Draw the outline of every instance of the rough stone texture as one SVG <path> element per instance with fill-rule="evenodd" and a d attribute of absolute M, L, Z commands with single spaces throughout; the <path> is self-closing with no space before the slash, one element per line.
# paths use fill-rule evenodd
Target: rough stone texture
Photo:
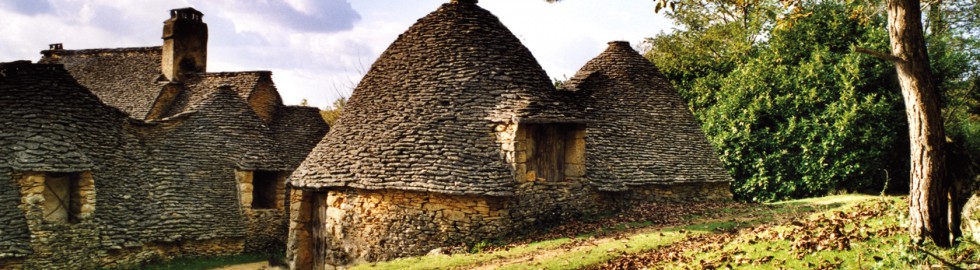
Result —
<path fill-rule="evenodd" d="M 149 47 L 110 49 L 64 50 L 60 48 L 42 51 L 43 56 L 39 63 L 45 64 L 63 64 L 77 81 L 85 86 L 107 104 L 117 108 L 135 118 L 143 119 L 151 108 L 160 91 L 161 86 L 167 81 L 161 81 L 160 63 L 161 59 L 161 47 Z"/>
<path fill-rule="evenodd" d="M 0 258 L 29 256 L 32 252 L 29 247 L 30 237 L 24 211 L 20 208 L 21 200 L 20 188 L 14 176 L 14 171 L 74 172 L 91 171 L 100 178 L 102 174 L 111 174 L 110 169 L 95 165 L 118 161 L 122 154 L 119 150 L 134 142 L 123 134 L 122 127 L 124 116 L 120 111 L 105 106 L 93 95 L 85 91 L 60 65 L 35 65 L 25 61 L 0 64 L 0 104 L 3 108 L 0 113 L 0 149 L 0 176 L 5 176 L 0 181 L 0 220 L 4 221 L 0 227 Z M 81 127 L 72 123 L 84 122 L 89 124 Z M 115 180 L 114 175 L 104 177 Z"/>
<path fill-rule="evenodd" d="M 286 159 L 285 161 L 291 168 L 295 168 L 299 166 L 310 152 L 328 132 L 330 128 L 323 120 L 318 109 L 313 107 L 295 106 L 283 106 L 276 109 L 276 113 L 270 126 L 274 137 L 273 139 L 280 144 L 278 149 Z"/>
<path fill-rule="evenodd" d="M 695 182 L 729 182 L 731 178 L 724 169 L 717 155 L 679 94 L 653 65 L 635 51 L 625 42 L 616 41 L 609 43 L 608 49 L 587 63 L 565 85 L 566 89 L 588 94 L 592 110 L 589 115 L 594 121 L 589 126 L 586 140 L 588 161 L 587 179 L 601 190 L 620 191 L 636 185 Z"/>
<path fill-rule="evenodd" d="M 522 183 L 519 194 L 504 197 L 442 194 L 438 193 L 390 190 L 338 189 L 319 191 L 294 189 L 291 196 L 290 224 L 291 232 L 287 248 L 293 269 L 307 269 L 317 264 L 335 267 L 365 262 L 387 260 L 400 257 L 423 255 L 433 249 L 463 243 L 476 243 L 522 232 L 526 228 L 552 225 L 556 222 L 615 211 L 638 202 L 684 202 L 708 200 L 730 200 L 729 182 L 710 182 L 644 186 L 627 192 L 602 192 L 574 181 L 553 183 L 541 182 Z"/>
<path fill-rule="evenodd" d="M 687 106 L 658 70 L 624 42 L 612 42 L 607 50 L 591 61 L 561 89 L 555 89 L 528 50 L 491 14 L 471 0 L 447 3 L 414 24 L 385 51 L 358 85 L 338 122 L 291 177 L 290 235 L 286 246 L 292 268 L 344 266 L 353 263 L 422 254 L 442 246 L 485 240 L 506 235 L 528 226 L 549 225 L 579 217 L 617 211 L 636 202 L 667 201 L 731 200 L 730 179 Z"/>
<path fill-rule="evenodd" d="M 138 146 L 137 140 L 123 130 L 127 119 L 123 113 L 106 105 L 76 82 L 60 65 L 35 65 L 25 61 L 0 64 L 0 108 L 0 123 L 4 128 L 0 130 L 0 172 L 4 172 L 0 190 L 1 213 L 6 221 L 1 227 L 0 258 L 19 257 L 25 259 L 24 267 L 34 269 L 64 268 L 73 265 L 90 265 L 94 246 L 109 247 L 139 237 L 140 227 L 129 232 L 122 223 L 109 224 L 107 220 L 141 220 L 150 207 L 112 194 L 138 196 L 149 186 L 139 181 L 126 181 L 137 178 L 138 171 L 123 172 L 118 170 L 121 166 L 134 166 L 144 155 L 139 151 L 126 151 Z M 98 196 L 93 218 L 74 224 L 36 225 L 41 221 L 40 212 L 28 210 L 41 206 L 22 199 L 39 197 L 21 192 L 15 172 L 92 172 Z M 50 249 L 37 248 L 50 243 Z M 110 234 L 100 235 L 99 230 Z"/>
<path fill-rule="evenodd" d="M 164 22 L 162 39 L 164 40 L 163 51 L 163 56 L 160 69 L 165 77 L 170 80 L 180 80 L 185 73 L 198 73 L 206 71 L 207 55 L 208 26 L 202 20 L 203 14 L 193 8 L 171 9 L 171 17 Z"/>
<path fill-rule="evenodd" d="M 380 57 L 355 90 L 337 124 L 300 167 L 292 179 L 294 185 L 304 187 L 351 187 L 369 189 L 397 189 L 455 194 L 490 195 L 512 195 L 514 186 L 511 165 L 501 158 L 503 153 L 494 133 L 496 125 L 524 121 L 582 121 L 572 114 L 562 111 L 551 95 L 555 93 L 552 83 L 528 50 L 494 15 L 473 4 L 443 4 L 437 11 L 421 19 L 398 38 Z"/>
<path fill-rule="evenodd" d="M 18 206 L 24 212 L 27 219 L 32 239 L 31 243 L 32 255 L 27 261 L 26 268 L 51 269 L 63 266 L 71 266 L 81 268 L 94 268 L 99 266 L 98 259 L 89 251 L 98 250 L 99 241 L 76 241 L 76 239 L 99 239 L 99 231 L 98 224 L 92 219 L 96 205 L 92 174 L 87 172 L 81 174 L 80 181 L 85 191 L 80 195 L 83 199 L 82 212 L 77 221 L 72 222 L 64 221 L 50 221 L 45 218 L 45 211 L 46 197 L 42 195 L 43 191 L 52 185 L 44 183 L 49 179 L 46 173 L 15 173 L 14 177 L 19 183 L 22 203 Z M 86 259 L 77 260 L 81 257 Z"/>
<path fill-rule="evenodd" d="M 217 72 L 184 74 L 184 79 L 180 82 L 183 86 L 181 94 L 170 104 L 164 106 L 168 108 L 164 116 L 173 116 L 185 112 L 201 103 L 211 94 L 222 86 L 229 86 L 241 99 L 246 101 L 252 108 L 253 112 L 267 123 L 269 123 L 277 108 L 284 106 L 271 78 L 272 73 L 268 71 L 245 71 L 243 72 Z"/>
<path fill-rule="evenodd" d="M 302 246 L 305 254 L 292 254 L 308 264 L 294 265 L 295 270 L 317 264 L 340 266 L 367 261 L 386 260 L 404 256 L 422 255 L 430 250 L 451 243 L 476 242 L 501 236 L 510 230 L 509 222 L 502 198 L 487 196 L 470 196 L 394 190 L 380 190 L 345 189 L 320 192 L 293 190 L 293 206 L 312 205 L 308 208 L 295 207 L 291 212 L 291 225 L 296 234 L 291 237 L 291 245 Z"/>
<path fill-rule="evenodd" d="M 285 246 L 285 240 L 283 236 L 287 235 L 288 221 L 285 210 L 286 207 L 285 202 L 286 193 L 285 184 L 287 173 L 278 173 L 275 181 L 276 185 L 275 189 L 267 192 L 271 192 L 275 194 L 275 208 L 267 209 L 257 209 L 253 208 L 253 192 L 255 188 L 253 184 L 255 171 L 236 171 L 236 178 L 238 182 L 239 198 L 240 206 L 244 213 L 248 218 L 248 228 L 245 241 L 245 250 L 251 252 L 281 252 Z"/>
<path fill-rule="evenodd" d="M 0 259 L 0 270 L 18 270 L 23 268 L 23 259 L 9 258 L 5 258 L 7 259 Z"/>
<path fill-rule="evenodd" d="M 8 168 L 2 168 L 0 171 L 0 224 L 6 224 L 0 227 L 0 262 L 0 266 L 5 265 L 4 260 L 13 260 L 17 258 L 23 258 L 30 254 L 29 241 L 30 234 L 28 230 L 26 221 L 23 217 L 23 213 L 18 207 L 20 203 L 19 193 L 19 189 Z"/>
<path fill-rule="evenodd" d="M 250 250 L 281 250 L 286 233 L 284 206 L 260 212 L 242 210 L 234 171 L 275 171 L 284 175 L 296 168 L 305 156 L 329 129 L 314 108 L 283 106 L 268 71 L 189 74 L 187 81 L 160 81 L 160 47 L 68 51 L 57 45 L 44 52 L 43 65 L 24 61 L 0 64 L 0 150 L 0 269 L 87 269 L 137 264 L 149 260 L 184 255 L 232 254 Z M 89 207 L 82 208 L 85 217 L 75 224 L 45 224 L 37 209 L 44 199 L 21 190 L 23 175 L 43 175 L 47 173 L 80 173 L 91 176 L 94 189 L 85 192 L 95 197 Z"/>
<path fill-rule="evenodd" d="M 960 179 L 958 183 L 961 189 L 962 190 L 956 190 L 962 194 L 958 194 L 967 200 L 963 204 L 961 211 L 961 226 L 964 236 L 969 237 L 975 241 L 980 241 L 980 190 L 977 189 L 977 185 L 980 185 L 980 175 L 976 175 L 971 178 Z"/>

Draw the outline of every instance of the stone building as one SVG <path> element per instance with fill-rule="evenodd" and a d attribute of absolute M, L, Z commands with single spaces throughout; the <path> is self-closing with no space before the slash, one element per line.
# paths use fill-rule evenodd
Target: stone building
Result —
<path fill-rule="evenodd" d="M 207 27 L 200 12 L 189 8 L 172 10 L 170 19 L 164 22 L 163 47 L 77 50 L 65 50 L 61 44 L 52 44 L 37 65 L 26 61 L 0 63 L 0 169 L 0 269 L 91 269 L 127 265 L 176 256 L 232 254 L 245 252 L 282 250 L 287 233 L 286 178 L 329 130 L 316 108 L 283 105 L 269 72 L 206 72 Z"/>
<path fill-rule="evenodd" d="M 615 211 L 636 202 L 665 201 L 728 200 L 730 179 L 685 103 L 657 69 L 624 42 L 611 42 L 608 49 L 583 67 L 562 89 L 556 89 L 529 51 L 494 15 L 478 6 L 475 0 L 454 0 L 422 18 L 397 38 L 372 66 L 353 93 L 342 116 L 291 177 L 290 230 L 287 251 L 292 269 L 324 268 L 422 254 L 441 246 L 499 238 L 524 227 L 549 224 L 582 216 Z"/>

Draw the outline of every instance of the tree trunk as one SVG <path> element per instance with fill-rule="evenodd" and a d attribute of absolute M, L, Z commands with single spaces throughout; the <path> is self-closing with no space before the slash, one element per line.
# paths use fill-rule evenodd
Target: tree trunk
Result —
<path fill-rule="evenodd" d="M 930 237 L 937 246 L 946 247 L 951 246 L 949 224 L 948 188 L 945 179 L 944 150 L 945 138 L 938 97 L 931 72 L 921 20 L 922 13 L 919 0 L 888 0 L 888 26 L 892 54 L 900 60 L 895 63 L 905 103 L 908 121 L 911 152 L 911 164 L 909 209 L 911 222 L 910 227 L 910 236 L 916 243 L 921 243 L 925 237 Z"/>

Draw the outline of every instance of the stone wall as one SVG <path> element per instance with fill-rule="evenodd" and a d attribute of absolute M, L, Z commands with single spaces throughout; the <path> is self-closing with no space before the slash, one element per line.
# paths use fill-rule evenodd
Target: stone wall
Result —
<path fill-rule="evenodd" d="M 23 210 L 27 218 L 28 228 L 32 236 L 30 244 L 33 253 L 26 261 L 24 267 L 30 269 L 54 269 L 69 265 L 81 268 L 94 268 L 99 266 L 98 259 L 93 251 L 99 250 L 101 246 L 98 225 L 92 215 L 95 210 L 95 190 L 91 172 L 79 173 L 77 178 L 70 181 L 78 181 L 77 193 L 69 196 L 79 196 L 80 207 L 77 219 L 73 220 L 55 221 L 45 217 L 50 214 L 51 203 L 57 204 L 61 202 L 51 202 L 52 198 L 44 193 L 50 193 L 51 184 L 45 182 L 50 180 L 49 174 L 40 172 L 15 172 L 13 176 L 19 185 L 21 196 L 21 203 L 18 207 Z"/>
<path fill-rule="evenodd" d="M 655 184 L 633 187 L 627 192 L 608 192 L 617 196 L 622 196 L 626 201 L 643 202 L 666 202 L 677 203 L 707 201 L 728 201 L 732 200 L 732 196 L 730 186 L 730 182 L 689 182 L 689 183 Z"/>
<path fill-rule="evenodd" d="M 462 243 L 473 244 L 524 232 L 529 228 L 541 228 L 584 217 L 614 213 L 639 202 L 678 202 L 704 200 L 731 200 L 728 182 L 639 186 L 627 192 L 606 192 L 574 180 L 559 182 L 528 181 L 520 184 L 516 195 L 503 197 L 454 195 L 393 190 L 334 189 L 323 191 L 293 189 L 290 198 L 290 233 L 287 245 L 288 259 L 294 269 L 308 269 L 311 265 L 322 264 L 341 266 L 365 262 L 389 260 L 400 257 L 421 255 L 437 248 L 457 245 Z"/>
<path fill-rule="evenodd" d="M 24 260 L 23 259 L 13 258 L 3 258 L 5 259 L 0 259 L 0 270 L 16 270 L 23 269 L 23 264 Z"/>
<path fill-rule="evenodd" d="M 238 184 L 240 206 L 245 215 L 248 220 L 244 251 L 249 252 L 282 252 L 285 245 L 283 236 L 287 235 L 287 220 L 284 203 L 286 195 L 285 184 L 286 173 L 278 173 L 275 190 L 268 192 L 274 192 L 276 197 L 274 202 L 275 208 L 267 209 L 257 209 L 253 208 L 253 197 L 254 187 L 253 183 L 255 171 L 242 171 L 240 170 L 235 173 Z"/>
<path fill-rule="evenodd" d="M 126 117 L 120 110 L 108 106 L 76 81 L 60 64 L 34 64 L 24 61 L 0 64 L 0 121 L 0 156 L 9 158 L 0 159 L 0 268 L 49 269 L 89 269 L 140 264 L 148 261 L 183 256 L 241 253 L 247 249 L 251 251 L 281 250 L 286 233 L 284 206 L 262 211 L 242 210 L 235 170 L 291 171 L 326 131 L 326 126 L 314 108 L 289 107 L 290 113 L 275 118 L 276 133 L 264 124 L 237 92 L 223 87 L 204 97 L 194 110 L 174 117 L 148 121 Z M 55 175 L 58 199 L 75 192 L 66 203 L 54 203 L 54 193 L 45 191 L 47 174 Z M 280 204 L 285 198 L 283 174 L 279 174 L 276 199 Z M 46 207 L 58 215 L 44 219 Z M 57 210 L 61 204 L 72 211 Z"/>
<path fill-rule="evenodd" d="M 345 265 L 367 261 L 389 260 L 398 257 L 420 255 L 436 248 L 463 243 L 473 243 L 499 237 L 510 230 L 508 212 L 504 207 L 503 198 L 484 196 L 464 196 L 392 190 L 375 191 L 351 189 L 333 190 L 321 192 L 294 189 L 291 196 L 289 253 L 290 261 L 295 262 L 294 269 L 301 269 L 319 262 L 334 265 Z"/>
<path fill-rule="evenodd" d="M 271 123 L 276 113 L 276 109 L 282 106 L 282 102 L 273 82 L 269 76 L 262 76 L 259 80 L 251 94 L 247 97 L 247 101 L 258 116 L 267 123 Z"/>
<path fill-rule="evenodd" d="M 14 176 L 20 188 L 22 201 L 19 207 L 24 212 L 32 238 L 30 243 L 31 255 L 25 259 L 9 259 L 0 261 L 0 269 L 62 269 L 66 268 L 83 269 L 139 265 L 148 261 L 171 259 L 178 256 L 205 256 L 239 254 L 245 249 L 245 239 L 237 239 L 188 240 L 169 242 L 149 242 L 138 245 L 124 247 L 106 248 L 106 240 L 94 214 L 98 204 L 95 200 L 97 189 L 91 172 L 77 173 L 73 181 L 77 181 L 77 192 L 73 192 L 72 196 L 79 195 L 78 199 L 74 198 L 70 199 L 80 204 L 77 220 L 56 221 L 44 220 L 46 204 L 50 203 L 44 194 L 46 189 L 52 186 L 44 182 L 51 179 L 50 173 L 32 172 L 15 172 Z"/>

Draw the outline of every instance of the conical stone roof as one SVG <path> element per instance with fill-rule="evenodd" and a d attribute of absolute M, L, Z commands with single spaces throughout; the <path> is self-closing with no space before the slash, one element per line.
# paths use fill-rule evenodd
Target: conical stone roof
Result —
<path fill-rule="evenodd" d="M 630 186 L 692 182 L 722 182 L 731 180 L 697 122 L 681 97 L 656 67 L 630 47 L 629 42 L 613 41 L 604 52 L 588 62 L 563 86 L 570 90 L 589 95 L 590 108 L 589 117 L 598 120 L 590 124 L 586 138 L 587 152 L 587 178 L 601 190 L 616 191 L 625 190 Z"/>
<path fill-rule="evenodd" d="M 515 181 L 512 169 L 504 158 L 494 130 L 499 124 L 526 121 L 576 121 L 560 110 L 558 102 L 551 98 L 556 91 L 545 73 L 530 52 L 495 16 L 472 1 L 459 1 L 445 4 L 420 20 L 397 38 L 372 66 L 353 93 L 342 116 L 327 136 L 312 152 L 292 177 L 293 185 L 312 188 L 344 186 L 369 189 L 395 189 L 438 192 L 451 194 L 510 195 Z"/>

